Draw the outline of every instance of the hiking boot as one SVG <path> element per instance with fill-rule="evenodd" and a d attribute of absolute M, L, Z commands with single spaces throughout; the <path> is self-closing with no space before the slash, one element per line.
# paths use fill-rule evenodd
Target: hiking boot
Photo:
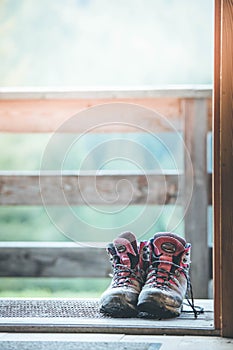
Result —
<path fill-rule="evenodd" d="M 136 238 L 134 234 L 130 232 L 125 232 L 118 236 L 112 243 L 107 246 L 107 251 L 110 256 L 110 261 L 112 262 L 113 274 L 113 279 L 108 289 L 103 294 L 100 301 L 100 312 L 109 314 L 115 317 L 132 317 L 137 315 L 137 308 L 138 296 L 142 287 L 142 279 L 139 267 L 139 255 Z"/>
<path fill-rule="evenodd" d="M 180 316 L 183 300 L 186 294 L 189 283 L 189 276 L 188 274 L 190 262 L 190 253 L 191 245 L 187 243 L 184 239 L 173 233 L 167 232 L 158 233 L 150 240 L 149 265 L 146 272 L 147 275 L 144 287 L 143 287 L 138 300 L 138 307 L 140 311 L 158 318 L 167 318 Z"/>

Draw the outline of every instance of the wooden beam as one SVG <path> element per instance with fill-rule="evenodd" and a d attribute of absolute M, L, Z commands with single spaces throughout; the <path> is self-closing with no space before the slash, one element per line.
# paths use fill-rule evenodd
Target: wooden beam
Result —
<path fill-rule="evenodd" d="M 176 87 L 172 89 L 123 90 L 105 91 L 74 91 L 60 90 L 54 91 L 38 90 L 28 90 L 22 89 L 18 91 L 8 89 L 0 89 L 0 132 L 23 132 L 27 133 L 34 132 L 53 132 L 59 130 L 60 132 L 81 133 L 91 129 L 94 133 L 117 132 L 142 132 L 141 125 L 146 131 L 155 132 L 173 131 L 169 123 L 163 120 L 162 116 L 168 119 L 172 126 L 181 131 L 183 126 L 181 100 L 185 98 L 204 98 L 208 100 L 209 126 L 211 130 L 211 92 L 210 88 L 200 88 L 202 87 L 184 89 Z M 93 128 L 93 126 L 99 126 L 103 122 L 112 124 Z M 160 113 L 157 117 L 155 112 Z"/>
<path fill-rule="evenodd" d="M 157 99 L 142 99 L 82 99 L 81 100 L 61 99 L 37 100 L 38 99 L 12 100 L 0 100 L 0 130 L 3 132 L 13 132 L 20 133 L 39 132 L 44 133 L 57 131 L 71 133 L 82 133 L 88 130 L 96 133 L 129 132 L 143 132 L 137 128 L 133 128 L 126 124 L 137 124 L 137 120 L 135 120 L 135 110 L 139 110 L 139 104 L 141 111 L 139 117 L 141 121 L 139 125 L 143 123 L 144 128 L 152 132 L 170 131 L 169 125 L 156 118 L 153 111 L 157 111 L 162 115 L 166 116 L 179 131 L 181 127 L 180 100 L 175 98 Z M 94 128 L 92 127 L 98 125 L 109 122 L 110 126 L 99 127 Z M 127 110 L 127 114 L 122 114 L 121 110 Z M 122 105 L 116 105 L 121 102 Z"/>
<path fill-rule="evenodd" d="M 108 243 L 102 242 L 79 242 L 75 243 L 65 242 L 0 242 L 0 277 L 85 277 L 89 278 L 94 277 L 101 278 L 108 277 L 111 272 L 111 264 L 105 248 Z"/>
<path fill-rule="evenodd" d="M 221 244 L 220 233 L 221 229 L 220 224 L 220 186 L 220 169 L 219 165 L 220 161 L 220 94 L 220 59 L 221 37 L 221 0 L 215 0 L 214 29 L 214 76 L 213 99 L 213 169 L 212 193 L 213 201 L 213 226 L 214 230 L 213 235 L 213 271 L 214 293 L 214 318 L 215 328 L 219 330 L 221 329 L 221 316 L 222 312 L 221 307 L 221 295 L 220 278 L 221 280 L 220 271 L 220 262 Z"/>
<path fill-rule="evenodd" d="M 109 273 L 111 272 L 111 267 L 105 248 L 98 247 L 85 245 L 84 242 L 82 247 L 75 243 L 57 242 L 0 242 L 0 276 L 3 277 L 83 277 L 109 277 Z"/>
<path fill-rule="evenodd" d="M 75 87 L 71 88 L 61 87 L 63 88 L 55 87 L 49 88 L 37 87 L 0 87 L 0 100 L 7 100 L 11 99 L 15 100 L 22 99 L 35 99 L 39 100 L 44 99 L 114 99 L 121 99 L 128 98 L 133 99 L 150 98 L 154 99 L 161 98 L 211 98 L 212 94 L 212 85 L 203 85 L 205 84 L 197 85 L 183 85 L 179 84 L 179 85 L 147 86 L 133 87 L 127 88 L 119 87 L 115 88 L 111 87 L 101 88 L 96 87 L 94 88 L 79 88 Z"/>
<path fill-rule="evenodd" d="M 188 152 L 185 159 L 185 187 L 184 192 L 190 194 L 190 187 L 193 183 L 193 191 L 189 207 L 185 217 L 185 237 L 192 245 L 192 260 L 191 277 L 195 298 L 208 298 L 209 270 L 209 253 L 208 240 L 207 215 L 209 195 L 208 188 L 206 142 L 207 144 L 207 124 L 208 120 L 207 104 L 205 99 L 199 99 L 191 100 L 184 101 L 185 117 L 185 142 Z M 188 166 L 191 159 L 192 167 Z"/>
<path fill-rule="evenodd" d="M 214 193 L 214 200 L 215 206 L 214 210 L 215 218 L 215 239 L 219 234 L 219 248 L 220 254 L 218 255 L 219 261 L 219 267 L 215 270 L 220 276 L 220 292 L 218 296 L 220 299 L 220 316 L 222 335 L 226 337 L 233 337 L 233 309 L 232 286 L 233 266 L 232 262 L 233 242 L 233 181 L 233 148 L 232 144 L 233 136 L 233 0 L 220 0 L 217 4 L 216 10 L 220 10 L 221 5 L 220 21 L 221 21 L 220 41 L 218 46 L 215 51 L 219 50 L 219 63 L 216 59 L 215 65 L 220 64 L 220 70 L 216 66 L 215 75 L 215 106 L 214 123 L 215 127 L 214 132 L 215 144 L 214 151 L 215 159 L 214 164 L 215 168 Z M 216 32 L 217 37 L 220 34 Z"/>
<path fill-rule="evenodd" d="M 106 171 L 99 174 L 87 172 L 87 173 L 67 173 L 60 174 L 56 172 L 45 172 L 40 174 L 39 172 L 0 172 L 0 205 L 42 205 L 43 203 L 47 205 L 83 205 L 92 204 L 107 205 L 138 204 L 173 204 L 178 200 L 177 204 L 181 203 L 181 198 L 177 197 L 179 189 L 180 174 L 172 171 L 163 174 L 150 172 L 146 174 L 128 172 L 110 172 Z"/>

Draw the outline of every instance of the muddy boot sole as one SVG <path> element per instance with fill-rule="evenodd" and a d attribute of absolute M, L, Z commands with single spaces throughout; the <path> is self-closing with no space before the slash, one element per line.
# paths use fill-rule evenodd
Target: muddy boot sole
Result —
<path fill-rule="evenodd" d="M 138 311 L 136 305 L 133 305 L 128 303 L 124 300 L 123 302 L 122 298 L 121 298 L 114 296 L 108 303 L 100 305 L 100 312 L 109 315 L 113 317 L 119 317 L 123 318 L 136 317 L 138 313 Z"/>

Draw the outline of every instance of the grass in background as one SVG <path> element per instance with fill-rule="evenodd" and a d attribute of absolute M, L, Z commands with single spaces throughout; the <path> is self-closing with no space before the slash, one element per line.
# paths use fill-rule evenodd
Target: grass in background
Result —
<path fill-rule="evenodd" d="M 52 298 L 52 297 L 75 298 L 92 298 L 94 297 L 99 298 L 102 292 L 106 289 L 110 283 L 110 278 L 41 278 L 11 278 L 8 277 L 4 278 L 0 278 L 0 297 L 25 297 L 29 298 L 38 297 Z"/>

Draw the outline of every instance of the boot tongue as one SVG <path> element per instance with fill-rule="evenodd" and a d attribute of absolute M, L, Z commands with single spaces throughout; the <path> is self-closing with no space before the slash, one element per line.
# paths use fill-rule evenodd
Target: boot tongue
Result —
<path fill-rule="evenodd" d="M 177 256 L 185 250 L 186 241 L 182 238 L 177 235 L 177 234 L 169 232 L 164 232 L 160 233 L 156 233 L 152 241 L 156 255 L 160 255 L 163 254 L 167 256 Z"/>
<path fill-rule="evenodd" d="M 175 271 L 178 265 L 180 265 L 180 261 L 182 254 L 185 250 L 186 241 L 174 233 L 168 232 L 160 232 L 162 233 L 157 233 L 151 241 L 156 257 L 154 258 L 158 259 L 158 263 L 157 267 L 159 272 L 157 275 L 157 283 L 163 285 L 165 280 L 170 276 L 170 273 Z"/>
<path fill-rule="evenodd" d="M 130 232 L 124 232 L 116 238 L 113 242 L 116 252 L 120 260 L 121 264 L 133 269 L 137 265 L 139 258 L 136 238 L 134 234 Z"/>

